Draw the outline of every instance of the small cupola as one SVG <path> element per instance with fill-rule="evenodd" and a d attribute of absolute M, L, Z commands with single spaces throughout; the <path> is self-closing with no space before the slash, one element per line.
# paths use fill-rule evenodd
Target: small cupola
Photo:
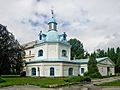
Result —
<path fill-rule="evenodd" d="M 57 23 L 54 17 L 54 13 L 53 10 L 51 10 L 52 14 L 52 18 L 48 21 L 49 28 L 49 32 L 51 30 L 53 30 L 57 31 Z"/>

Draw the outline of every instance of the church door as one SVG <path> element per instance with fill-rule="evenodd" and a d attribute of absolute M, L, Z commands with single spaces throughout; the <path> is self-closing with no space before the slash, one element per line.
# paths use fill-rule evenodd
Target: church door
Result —
<path fill-rule="evenodd" d="M 73 68 L 69 68 L 68 73 L 69 76 L 72 76 L 73 74 Z"/>
<path fill-rule="evenodd" d="M 109 77 L 110 73 L 110 67 L 107 67 L 107 74 Z"/>

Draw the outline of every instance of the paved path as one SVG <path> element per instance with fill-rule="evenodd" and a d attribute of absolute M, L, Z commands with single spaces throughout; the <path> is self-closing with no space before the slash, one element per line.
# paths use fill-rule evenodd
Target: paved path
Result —
<path fill-rule="evenodd" d="M 120 80 L 120 77 L 109 77 L 111 78 L 106 78 L 102 79 L 92 80 L 92 84 L 98 84 L 106 82 L 112 82 L 110 81 Z"/>
<path fill-rule="evenodd" d="M 79 86 L 71 86 L 59 88 L 54 89 L 56 88 L 41 88 L 37 86 L 27 85 L 24 86 L 20 85 L 22 86 L 18 85 L 17 86 L 13 86 L 1 88 L 0 90 L 88 90 L 88 89 L 84 87 L 77 85 Z"/>
<path fill-rule="evenodd" d="M 90 90 L 120 90 L 120 87 L 115 87 L 111 86 L 113 87 L 109 86 L 95 86 L 95 84 L 99 84 L 107 82 L 111 82 L 116 80 L 120 80 L 120 77 L 112 77 L 108 78 L 101 79 L 91 80 L 93 81 L 89 84 L 86 84 L 82 86 L 92 89 Z"/>

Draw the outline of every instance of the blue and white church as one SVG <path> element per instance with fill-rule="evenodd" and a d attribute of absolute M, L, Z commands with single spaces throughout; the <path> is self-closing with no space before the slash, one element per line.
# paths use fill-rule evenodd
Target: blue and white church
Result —
<path fill-rule="evenodd" d="M 26 62 L 25 64 L 24 71 L 26 71 L 26 75 L 28 76 L 32 76 L 49 77 L 58 77 L 75 76 L 82 75 L 89 70 L 87 68 L 87 64 L 89 60 L 90 59 L 84 59 L 70 60 L 71 52 L 71 46 L 67 41 L 67 35 L 64 31 L 63 34 L 59 34 L 57 27 L 57 23 L 53 14 L 53 11 L 52 13 L 52 17 L 48 22 L 48 26 L 49 28 L 47 34 L 45 34 L 41 31 L 40 30 L 39 36 L 39 40 L 34 41 L 24 44 L 23 47 L 25 48 L 25 52 L 26 54 L 24 60 Z M 103 57 L 105 58 L 97 58 L 97 64 L 99 71 L 103 77 L 104 76 L 111 74 L 113 75 L 115 74 L 114 71 L 115 64 L 107 57 Z"/>

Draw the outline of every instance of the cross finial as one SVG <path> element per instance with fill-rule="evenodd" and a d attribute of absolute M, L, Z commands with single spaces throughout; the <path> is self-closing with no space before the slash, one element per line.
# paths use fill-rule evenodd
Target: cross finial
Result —
<path fill-rule="evenodd" d="M 51 8 L 52 17 L 53 19 L 54 15 L 53 8 L 52 10 Z"/>
<path fill-rule="evenodd" d="M 53 9 L 54 7 L 52 5 L 51 10 L 52 18 L 54 18 L 54 10 Z"/>

